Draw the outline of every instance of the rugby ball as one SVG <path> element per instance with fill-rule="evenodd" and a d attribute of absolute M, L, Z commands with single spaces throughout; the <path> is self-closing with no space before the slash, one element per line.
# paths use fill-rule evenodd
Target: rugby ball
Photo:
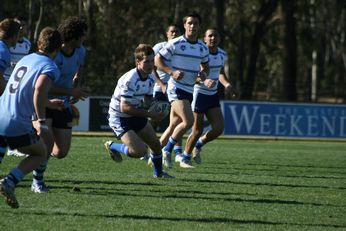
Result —
<path fill-rule="evenodd" d="M 162 101 L 154 101 L 149 108 L 148 111 L 151 112 L 163 113 L 165 118 L 169 113 L 170 109 L 170 104 L 168 102 Z"/>

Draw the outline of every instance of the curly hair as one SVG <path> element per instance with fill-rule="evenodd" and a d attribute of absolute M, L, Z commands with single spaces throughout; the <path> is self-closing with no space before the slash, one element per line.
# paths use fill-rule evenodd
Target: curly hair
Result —
<path fill-rule="evenodd" d="M 75 16 L 72 16 L 62 21 L 58 27 L 58 30 L 62 37 L 63 42 L 67 42 L 78 39 L 85 35 L 88 28 L 86 22 L 80 18 Z"/>

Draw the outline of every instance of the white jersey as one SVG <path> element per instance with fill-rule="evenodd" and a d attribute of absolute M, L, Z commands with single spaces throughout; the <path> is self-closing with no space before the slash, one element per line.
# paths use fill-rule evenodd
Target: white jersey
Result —
<path fill-rule="evenodd" d="M 207 78 L 215 80 L 216 82 L 215 86 L 213 88 L 209 88 L 207 87 L 203 84 L 195 84 L 194 88 L 194 92 L 200 93 L 208 95 L 212 95 L 217 93 L 219 81 L 219 77 L 221 68 L 225 66 L 226 61 L 228 60 L 228 56 L 226 52 L 222 49 L 218 48 L 216 53 L 210 53 L 209 56 L 209 66 L 210 70 L 209 75 Z"/>
<path fill-rule="evenodd" d="M 147 79 L 141 79 L 141 73 L 135 68 L 126 73 L 119 79 L 116 87 L 112 96 L 108 111 L 109 115 L 109 124 L 112 126 L 115 122 L 117 117 L 133 117 L 131 115 L 121 112 L 120 107 L 120 101 L 124 100 L 136 108 L 140 108 L 142 106 L 142 102 L 145 95 L 152 96 L 153 92 L 153 88 L 155 80 L 153 75 L 149 74 Z"/>
<path fill-rule="evenodd" d="M 170 78 L 170 75 L 163 71 L 159 69 L 157 69 L 157 72 L 161 80 L 164 84 L 168 84 L 167 83 Z M 167 43 L 167 41 L 162 42 L 158 43 L 153 47 L 155 54 L 156 55 Z M 154 92 L 162 92 L 162 90 L 160 86 L 155 82 L 154 88 Z M 169 59 L 170 60 L 165 60 L 165 64 L 170 67 L 171 67 L 171 60 Z"/>
<path fill-rule="evenodd" d="M 13 71 L 15 66 L 25 55 L 29 54 L 31 47 L 31 43 L 28 39 L 24 38 L 23 39 L 22 41 L 18 41 L 14 47 L 10 47 L 9 49 L 11 54 L 10 68 L 9 66 L 4 73 L 4 78 L 7 82 L 8 81 Z"/>
<path fill-rule="evenodd" d="M 209 51 L 207 46 L 199 39 L 194 43 L 189 42 L 183 35 L 168 41 L 166 45 L 158 52 L 164 60 L 171 60 L 171 67 L 174 70 L 179 70 L 184 72 L 184 76 L 182 79 L 178 80 L 171 78 L 168 83 L 168 88 L 176 87 L 190 93 L 193 93 L 193 88 L 198 74 L 200 69 L 200 64 L 204 63 L 208 63 L 208 57 Z"/>

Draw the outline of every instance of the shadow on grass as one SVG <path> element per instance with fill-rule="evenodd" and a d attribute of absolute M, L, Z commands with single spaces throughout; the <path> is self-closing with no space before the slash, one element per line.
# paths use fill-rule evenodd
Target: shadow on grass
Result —
<path fill-rule="evenodd" d="M 81 217 L 91 219 L 95 218 L 108 219 L 121 219 L 132 220 L 155 221 L 160 221 L 183 222 L 192 222 L 208 224 L 219 223 L 237 224 L 252 225 L 272 225 L 276 226 L 279 225 L 305 227 L 314 227 L 337 228 L 346 228 L 346 225 L 330 224 L 308 224 L 292 223 L 276 222 L 260 220 L 232 219 L 234 218 L 200 218 L 178 217 L 166 217 L 160 216 L 138 215 L 134 214 L 130 215 L 124 214 L 87 214 L 78 212 L 46 211 L 28 211 L 23 210 L 16 212 L 24 215 L 49 216 L 47 218 L 54 216 L 68 216 Z M 12 209 L 8 211 L 13 211 Z"/>
<path fill-rule="evenodd" d="M 195 179 L 179 179 L 182 181 L 188 182 L 207 183 L 213 183 L 232 184 L 246 185 L 261 186 L 280 187 L 302 188 L 308 188 L 327 189 L 331 189 L 346 190 L 346 187 L 335 187 L 331 186 L 313 185 L 300 185 L 288 184 L 272 183 L 252 182 L 246 182 L 227 180 L 215 180 L 203 179 L 199 179 L 193 178 Z"/>

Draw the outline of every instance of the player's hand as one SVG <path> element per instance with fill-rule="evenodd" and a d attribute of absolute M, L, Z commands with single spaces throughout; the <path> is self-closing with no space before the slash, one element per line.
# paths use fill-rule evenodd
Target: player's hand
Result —
<path fill-rule="evenodd" d="M 225 93 L 228 94 L 233 98 L 238 98 L 239 96 L 239 92 L 234 88 L 233 88 L 231 84 L 228 84 L 225 88 Z"/>
<path fill-rule="evenodd" d="M 203 82 L 205 86 L 209 88 L 213 88 L 216 84 L 216 81 L 211 79 L 205 79 L 204 82 Z"/>
<path fill-rule="evenodd" d="M 149 116 L 147 117 L 152 118 L 150 119 L 156 122 L 158 122 L 164 119 L 165 116 L 163 112 L 158 113 L 156 112 L 148 112 L 149 114 Z"/>
<path fill-rule="evenodd" d="M 90 90 L 86 88 L 77 87 L 72 89 L 72 94 L 71 94 L 74 100 L 85 100 L 90 94 Z"/>
<path fill-rule="evenodd" d="M 181 80 L 184 76 L 184 72 L 183 72 L 179 70 L 176 70 L 172 72 L 171 76 L 176 80 Z"/>

